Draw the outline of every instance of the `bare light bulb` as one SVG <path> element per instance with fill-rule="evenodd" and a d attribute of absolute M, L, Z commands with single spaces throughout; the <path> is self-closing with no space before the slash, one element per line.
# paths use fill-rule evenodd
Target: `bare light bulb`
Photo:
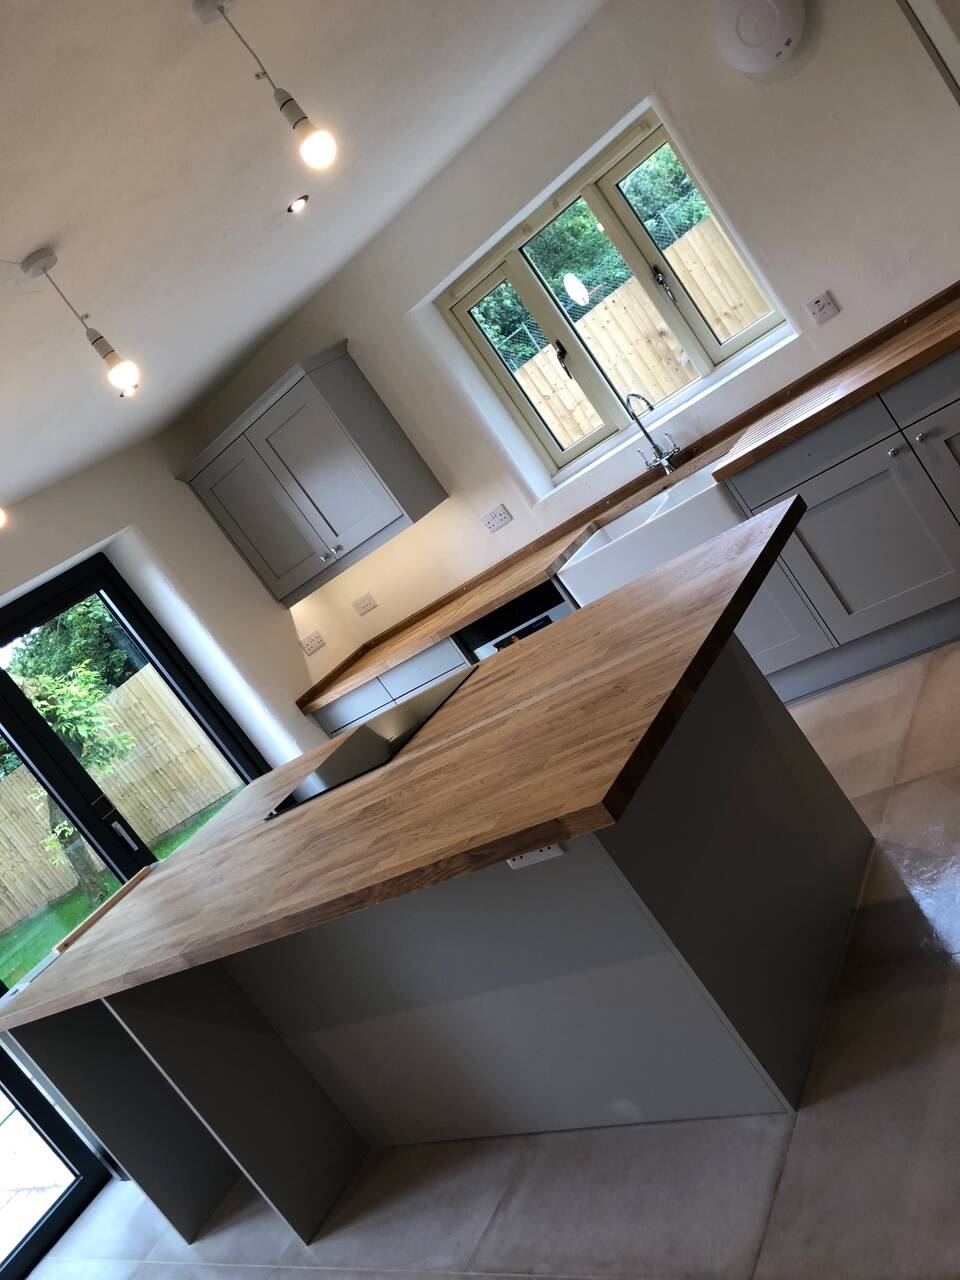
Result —
<path fill-rule="evenodd" d="M 8 522 L 8 516 L 6 511 L 2 508 L 0 508 L 0 529 L 4 528 Z"/>
<path fill-rule="evenodd" d="M 139 385 L 140 371 L 136 363 L 131 360 L 118 358 L 113 362 L 109 362 L 108 379 L 113 386 L 126 396 L 134 394 Z"/>
<path fill-rule="evenodd" d="M 337 153 L 337 144 L 332 134 L 323 129 L 316 129 L 306 120 L 308 131 L 298 129 L 298 133 L 302 132 L 306 135 L 300 143 L 299 151 L 304 163 L 313 169 L 318 170 L 326 169 L 333 163 Z"/>

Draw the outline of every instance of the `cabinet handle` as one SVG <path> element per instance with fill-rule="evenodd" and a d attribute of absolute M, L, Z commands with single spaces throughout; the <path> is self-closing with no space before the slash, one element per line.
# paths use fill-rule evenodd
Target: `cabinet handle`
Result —
<path fill-rule="evenodd" d="M 916 443 L 923 443 L 927 437 L 925 432 L 919 432 L 915 438 Z"/>
<path fill-rule="evenodd" d="M 332 549 L 335 554 L 341 554 L 344 549 L 343 544 L 335 544 Z"/>
<path fill-rule="evenodd" d="M 888 457 L 892 458 L 896 457 L 899 451 L 895 445 L 888 450 Z"/>

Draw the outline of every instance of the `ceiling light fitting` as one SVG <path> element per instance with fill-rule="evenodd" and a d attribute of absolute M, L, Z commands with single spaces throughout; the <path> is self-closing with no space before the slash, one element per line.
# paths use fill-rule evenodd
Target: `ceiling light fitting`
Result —
<path fill-rule="evenodd" d="M 121 397 L 128 398 L 134 395 L 139 388 L 140 372 L 135 362 L 121 357 L 99 331 L 88 325 L 89 316 L 78 311 L 53 279 L 50 272 L 58 260 L 55 251 L 47 246 L 33 252 L 20 263 L 21 272 L 29 279 L 45 277 L 73 315 L 84 328 L 86 338 L 97 353 L 106 363 L 108 380 L 120 393 Z"/>
<path fill-rule="evenodd" d="M 304 210 L 309 199 L 309 194 L 304 194 L 294 199 L 287 207 L 287 212 L 293 214 L 299 214 Z"/>
<path fill-rule="evenodd" d="M 310 120 L 293 96 L 286 90 L 278 86 L 267 70 L 259 55 L 242 35 L 227 14 L 227 9 L 232 6 L 233 0 L 193 0 L 193 10 L 196 17 L 206 24 L 222 19 L 251 56 L 258 67 L 255 77 L 268 83 L 273 91 L 274 100 L 283 117 L 292 128 L 299 144 L 299 153 L 305 164 L 314 169 L 320 170 L 328 168 L 333 162 L 337 153 L 337 144 L 332 134 L 326 129 L 318 129 Z"/>

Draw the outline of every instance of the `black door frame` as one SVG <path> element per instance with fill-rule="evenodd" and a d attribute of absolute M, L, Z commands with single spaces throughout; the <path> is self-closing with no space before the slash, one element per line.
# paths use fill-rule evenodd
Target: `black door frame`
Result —
<path fill-rule="evenodd" d="M 8 1096 L 17 1109 L 47 1143 L 76 1174 L 76 1179 L 47 1211 L 6 1259 L 0 1258 L 0 1280 L 23 1280 L 107 1182 L 110 1176 L 107 1168 L 33 1083 L 6 1050 L 0 1045 L 0 1091 Z"/>

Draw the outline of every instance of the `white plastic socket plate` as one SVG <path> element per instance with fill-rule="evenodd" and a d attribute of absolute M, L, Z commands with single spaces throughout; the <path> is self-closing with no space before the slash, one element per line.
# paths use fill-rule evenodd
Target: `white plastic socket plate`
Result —
<path fill-rule="evenodd" d="M 24 258 L 20 265 L 21 272 L 28 278 L 37 278 L 54 267 L 58 261 L 56 252 L 51 247 L 42 247 Z"/>
<path fill-rule="evenodd" d="M 378 603 L 372 595 L 368 592 L 354 600 L 352 603 L 355 610 L 361 616 L 370 612 L 378 607 Z"/>
<path fill-rule="evenodd" d="M 319 651 L 325 644 L 323 637 L 319 631 L 315 630 L 300 638 L 300 645 L 305 654 L 309 656 Z"/>
<path fill-rule="evenodd" d="M 505 505 L 500 504 L 486 514 L 483 518 L 483 525 L 489 532 L 493 532 L 502 527 L 511 521 L 513 517 Z"/>
<path fill-rule="evenodd" d="M 838 314 L 840 308 L 829 291 L 825 291 L 807 303 L 807 310 L 817 325 L 822 325 Z"/>

